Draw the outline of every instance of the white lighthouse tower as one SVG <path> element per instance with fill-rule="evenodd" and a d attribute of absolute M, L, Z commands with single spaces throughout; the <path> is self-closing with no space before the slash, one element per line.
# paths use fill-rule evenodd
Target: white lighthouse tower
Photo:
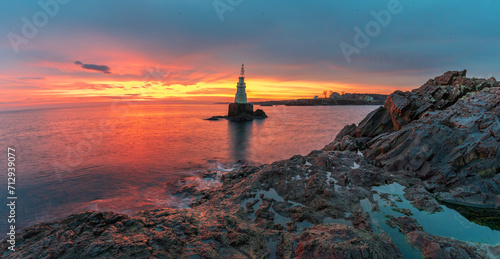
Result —
<path fill-rule="evenodd" d="M 244 64 L 242 64 L 241 71 L 238 84 L 237 85 L 237 92 L 235 96 L 235 103 L 247 103 L 247 96 L 245 91 L 246 87 L 246 83 L 244 81 Z"/>
<path fill-rule="evenodd" d="M 235 102 L 229 104 L 228 108 L 228 112 L 227 119 L 233 121 L 239 122 L 250 121 L 254 119 L 260 119 L 267 118 L 267 116 L 263 110 L 257 109 L 254 113 L 253 108 L 253 104 L 247 102 L 247 96 L 245 91 L 246 89 L 246 85 L 244 81 L 244 64 L 242 64 L 241 71 L 238 84 L 237 85 L 237 91 L 235 97 Z"/>

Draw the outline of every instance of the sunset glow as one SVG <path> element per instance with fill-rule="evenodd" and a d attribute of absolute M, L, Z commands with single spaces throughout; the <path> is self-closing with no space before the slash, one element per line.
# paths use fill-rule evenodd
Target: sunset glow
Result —
<path fill-rule="evenodd" d="M 98 102 L 108 102 L 121 98 L 143 101 L 201 102 L 208 103 L 231 101 L 236 89 L 240 64 L 244 62 L 247 68 L 246 80 L 249 101 L 311 98 L 325 90 L 365 93 L 389 94 L 395 90 L 409 90 L 420 85 L 428 78 L 440 74 L 443 70 L 468 69 L 473 76 L 493 77 L 496 64 L 493 58 L 498 51 L 495 39 L 482 42 L 479 52 L 469 51 L 470 38 L 459 38 L 473 32 L 476 39 L 493 36 L 484 34 L 495 23 L 464 25 L 460 34 L 456 34 L 451 23 L 440 32 L 429 32 L 426 26 L 414 26 L 415 12 L 391 17 L 392 22 L 375 37 L 370 38 L 369 46 L 359 49 L 347 59 L 340 46 L 343 41 L 351 45 L 357 36 L 355 28 L 373 20 L 369 11 L 385 8 L 386 2 L 368 2 L 363 5 L 330 2 L 312 5 L 298 2 L 284 8 L 277 3 L 264 5 L 246 1 L 233 10 L 220 15 L 210 2 L 179 3 L 168 1 L 145 6 L 140 1 L 131 1 L 117 9 L 113 1 L 106 2 L 88 1 L 58 4 L 45 23 L 34 22 L 33 18 L 47 11 L 39 3 L 13 2 L 0 17 L 2 24 L 0 34 L 5 36 L 0 43 L 0 91 L 0 110 L 51 104 Z M 424 8 L 424 4 L 402 1 L 402 10 Z M 489 5 L 478 3 L 474 7 L 484 11 L 493 9 Z M 451 15 L 472 16 L 458 11 L 445 18 L 456 21 Z M 440 41 L 449 42 L 450 48 L 443 49 L 443 45 L 435 44 Z M 431 17 L 439 8 L 424 12 Z M 92 10 L 93 14 L 90 20 L 86 10 Z M 342 24 L 337 21 L 337 17 L 342 18 Z"/>

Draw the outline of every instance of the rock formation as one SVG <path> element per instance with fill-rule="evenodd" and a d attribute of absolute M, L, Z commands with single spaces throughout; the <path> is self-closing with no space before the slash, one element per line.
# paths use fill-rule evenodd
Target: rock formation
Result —
<path fill-rule="evenodd" d="M 221 119 L 227 119 L 232 121 L 239 122 L 251 121 L 255 119 L 263 119 L 268 117 L 263 110 L 259 109 L 253 111 L 253 105 L 248 103 L 231 103 L 228 107 L 228 115 L 224 116 L 213 116 L 210 118 L 204 119 L 206 120 L 217 121 Z"/>
<path fill-rule="evenodd" d="M 500 207 L 500 125 L 499 121 L 500 107 L 500 83 L 493 78 L 487 80 L 465 78 L 466 71 L 448 71 L 443 75 L 430 80 L 421 87 L 410 92 L 396 91 L 387 98 L 386 105 L 369 114 L 357 127 L 352 125 L 346 127 L 337 137 L 337 141 L 327 146 L 327 150 L 362 150 L 365 155 L 378 166 L 393 172 L 410 171 L 422 180 L 427 190 L 439 196 L 443 201 L 485 207 Z"/>
<path fill-rule="evenodd" d="M 253 108 L 253 104 L 247 103 L 231 103 L 228 107 L 228 114 L 227 119 L 234 121 L 240 122 L 245 121 L 250 121 L 254 119 L 259 119 L 266 118 L 268 117 L 263 110 L 259 109 L 257 109 L 254 113 Z"/>

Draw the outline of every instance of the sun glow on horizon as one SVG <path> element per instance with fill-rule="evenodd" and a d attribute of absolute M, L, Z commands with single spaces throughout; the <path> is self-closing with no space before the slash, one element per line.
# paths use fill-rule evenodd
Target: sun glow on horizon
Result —
<path fill-rule="evenodd" d="M 168 99 L 173 100 L 179 100 L 225 102 L 232 101 L 236 92 L 237 75 L 235 76 L 208 82 L 201 81 L 194 84 L 169 84 L 164 81 L 156 80 L 151 81 L 131 80 L 107 80 L 103 79 L 91 80 L 78 79 L 70 80 L 49 78 L 40 82 L 42 86 L 24 91 L 29 95 L 37 95 L 36 104 L 74 102 L 101 102 L 119 98 L 125 98 L 138 101 L 151 101 Z M 318 97 L 325 90 L 331 90 L 335 92 L 378 93 L 388 93 L 372 90 L 385 87 L 380 86 L 367 86 L 363 87 L 354 85 L 328 82 L 290 81 L 265 78 L 258 78 L 246 77 L 248 101 L 280 100 Z M 3 102 L 0 107 L 7 105 Z M 12 106 L 18 106 L 13 102 Z M 46 82 L 52 80 L 56 82 Z M 31 100 L 35 100 L 32 96 Z"/>

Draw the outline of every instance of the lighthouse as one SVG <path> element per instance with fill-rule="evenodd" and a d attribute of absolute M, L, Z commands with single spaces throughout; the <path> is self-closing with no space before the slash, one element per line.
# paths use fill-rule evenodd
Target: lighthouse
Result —
<path fill-rule="evenodd" d="M 244 64 L 242 64 L 239 80 L 237 84 L 237 91 L 235 97 L 235 102 L 229 104 L 228 109 L 228 115 L 225 117 L 229 120 L 239 122 L 250 121 L 254 119 L 260 119 L 267 118 L 267 116 L 263 110 L 257 109 L 254 113 L 253 108 L 253 104 L 247 102 L 247 96 L 245 91 L 246 89 L 246 85 L 244 81 Z"/>
<path fill-rule="evenodd" d="M 237 84 L 237 91 L 235 97 L 235 103 L 247 103 L 247 96 L 245 91 L 246 89 L 246 84 L 244 81 L 244 64 L 242 64 L 239 80 L 239 81 Z"/>

